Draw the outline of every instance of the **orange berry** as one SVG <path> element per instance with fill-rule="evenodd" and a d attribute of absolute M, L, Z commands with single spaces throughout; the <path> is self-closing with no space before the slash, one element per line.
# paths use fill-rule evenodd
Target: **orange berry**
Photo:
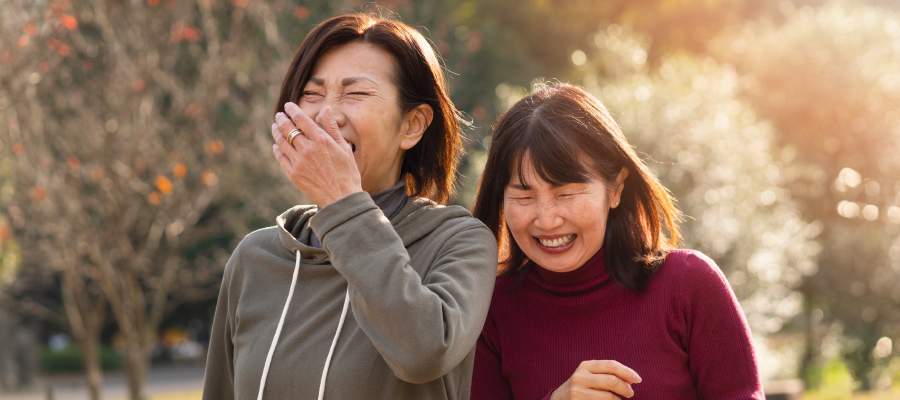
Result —
<path fill-rule="evenodd" d="M 78 24 L 77 20 L 72 16 L 64 14 L 64 15 L 60 17 L 60 22 L 69 30 L 74 30 L 77 28 Z"/>
<path fill-rule="evenodd" d="M 79 161 L 78 157 L 73 155 L 69 157 L 68 162 L 68 166 L 71 170 L 75 170 L 79 168 L 80 164 L 80 159 Z"/>
<path fill-rule="evenodd" d="M 202 179 L 204 183 L 208 186 L 215 186 L 217 183 L 217 176 L 212 172 L 208 170 L 202 174 Z"/>
<path fill-rule="evenodd" d="M 30 189 L 30 194 L 32 198 L 39 200 L 44 199 L 47 195 L 47 190 L 39 186 L 35 186 Z"/>
<path fill-rule="evenodd" d="M 185 176 L 187 172 L 187 168 L 185 164 L 182 163 L 178 163 L 174 166 L 173 171 L 173 175 L 177 178 L 181 178 Z"/>
<path fill-rule="evenodd" d="M 158 176 L 155 180 L 155 184 L 157 188 L 161 192 L 166 195 L 173 193 L 173 186 L 171 181 L 167 177 L 163 176 Z"/>
<path fill-rule="evenodd" d="M 154 191 L 155 192 L 151 192 L 148 196 L 148 202 L 153 205 L 158 205 L 161 203 L 162 199 L 162 195 L 158 192 Z"/>
<path fill-rule="evenodd" d="M 137 92 L 141 92 L 146 88 L 146 84 L 144 80 L 141 78 L 136 78 L 132 83 L 132 89 Z"/>

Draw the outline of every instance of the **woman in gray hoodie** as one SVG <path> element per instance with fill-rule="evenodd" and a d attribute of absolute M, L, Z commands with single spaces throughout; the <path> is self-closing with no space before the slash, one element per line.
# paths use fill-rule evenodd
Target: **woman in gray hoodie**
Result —
<path fill-rule="evenodd" d="M 492 292 L 497 264 L 497 246 L 490 230 L 459 206 L 447 206 L 461 147 L 458 112 L 449 100 L 438 58 L 423 36 L 406 24 L 369 15 L 355 14 L 336 17 L 319 24 L 304 40 L 285 77 L 272 130 L 274 140 L 273 153 L 290 181 L 315 204 L 294 207 L 277 218 L 276 226 L 255 231 L 242 240 L 227 263 L 213 325 L 203 395 L 203 399 L 465 399 L 469 397 L 475 344 L 485 319 Z"/>

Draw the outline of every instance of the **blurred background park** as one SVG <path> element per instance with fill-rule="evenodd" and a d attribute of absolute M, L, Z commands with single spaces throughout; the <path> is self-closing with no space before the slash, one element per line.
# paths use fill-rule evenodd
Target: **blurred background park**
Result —
<path fill-rule="evenodd" d="M 387 0 L 376 3 L 343 0 L 0 0 L 0 393 L 50 394 L 54 382 L 67 382 L 86 398 L 96 398 L 114 382 L 120 396 L 138 400 L 161 390 L 155 384 L 164 371 L 199 382 L 222 270 L 231 251 L 248 232 L 273 224 L 276 214 L 306 200 L 283 175 L 271 153 L 269 126 L 283 75 L 300 42 L 318 21 L 341 13 L 363 11 L 394 15 L 426 35 L 444 59 L 455 104 L 471 119 L 455 203 L 471 203 L 495 117 L 538 83 L 557 80 L 586 86 L 609 107 L 631 142 L 678 199 L 686 215 L 684 246 L 706 252 L 721 266 L 739 298 L 754 333 L 763 379 L 769 389 L 803 383 L 805 399 L 900 399 L 900 358 L 892 343 L 900 338 L 900 2 L 892 0 L 846 1 L 806 0 Z M 189 384 L 182 398 L 199 399 L 199 390 Z"/>

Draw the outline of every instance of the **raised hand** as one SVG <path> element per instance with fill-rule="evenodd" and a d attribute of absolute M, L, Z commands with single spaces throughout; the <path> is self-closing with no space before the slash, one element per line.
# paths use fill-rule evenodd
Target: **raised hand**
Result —
<path fill-rule="evenodd" d="M 362 191 L 360 174 L 353 155 L 353 150 L 343 137 L 337 124 L 332 116 L 330 106 L 322 109 L 322 127 L 318 125 L 294 103 L 285 103 L 285 113 L 277 113 L 275 122 L 271 128 L 274 140 L 273 152 L 282 169 L 292 183 L 320 208 L 353 193 Z M 288 137 L 295 128 L 302 132 L 289 142 Z"/>

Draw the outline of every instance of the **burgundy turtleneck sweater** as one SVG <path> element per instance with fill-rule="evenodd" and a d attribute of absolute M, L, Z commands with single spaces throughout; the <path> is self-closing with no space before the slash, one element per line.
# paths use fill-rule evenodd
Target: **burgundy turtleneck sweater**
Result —
<path fill-rule="evenodd" d="M 635 399 L 764 399 L 750 332 L 740 306 L 723 274 L 711 259 L 699 252 L 688 250 L 673 250 L 651 278 L 648 287 L 640 292 L 615 285 L 607 273 L 604 253 L 602 249 L 580 269 L 564 273 L 555 273 L 533 264 L 519 286 L 516 275 L 497 279 L 488 317 L 477 345 L 472 387 L 472 400 L 519 399 L 549 399 L 551 392 L 566 382 L 583 360 L 615 360 L 636 371 L 643 381 L 633 385 Z"/>

